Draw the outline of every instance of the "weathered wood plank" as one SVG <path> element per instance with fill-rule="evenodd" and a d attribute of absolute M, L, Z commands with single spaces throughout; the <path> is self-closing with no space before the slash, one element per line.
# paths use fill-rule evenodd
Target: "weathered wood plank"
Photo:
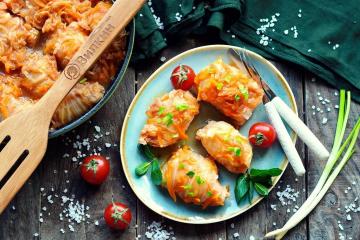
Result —
<path fill-rule="evenodd" d="M 162 221 L 165 225 L 172 226 L 173 230 L 175 233 L 177 239 L 210 239 L 218 240 L 219 238 L 226 239 L 226 235 L 225 222 L 220 223 L 216 224 L 206 225 L 192 225 L 177 223 L 163 218 L 153 212 L 146 207 L 140 202 L 138 204 L 138 226 L 139 224 L 138 234 L 143 237 L 147 229 L 145 228 L 153 221 Z M 189 39 L 184 39 L 180 42 L 161 52 L 159 55 L 158 59 L 154 59 L 147 61 L 147 62 L 137 66 L 137 77 L 138 89 L 146 80 L 162 63 L 160 60 L 161 55 L 167 59 L 167 60 L 177 55 L 178 54 L 187 50 L 204 44 L 203 40 L 188 38 Z"/>
<path fill-rule="evenodd" d="M 256 206 L 238 217 L 228 221 L 227 226 L 228 239 L 233 239 L 236 233 L 240 234 L 240 239 L 248 239 L 252 236 L 257 239 L 263 237 L 265 233 L 282 226 L 293 213 L 293 210 L 296 205 L 300 206 L 306 197 L 306 193 L 302 191 L 305 187 L 305 177 L 295 179 L 295 175 L 289 164 L 278 185 L 272 190 L 268 198 L 263 200 Z M 299 69 L 292 65 L 287 66 L 282 63 L 275 63 L 276 67 L 280 70 L 288 82 L 295 96 L 300 118 L 302 118 L 304 114 L 303 109 L 303 89 L 302 85 L 303 81 L 303 74 Z M 283 191 L 287 185 L 300 192 L 300 196 L 297 201 L 287 206 L 282 206 L 276 195 L 277 190 Z M 288 239 L 307 239 L 306 228 L 306 223 L 304 223 L 287 235 Z M 304 143 L 297 141 L 296 147 L 301 158 L 305 159 Z M 276 205 L 276 210 L 271 209 L 271 205 Z M 287 213 L 287 209 L 291 209 L 291 213 Z"/>
<path fill-rule="evenodd" d="M 0 239 L 6 240 L 11 239 L 29 239 L 33 234 L 38 233 L 39 229 L 38 217 L 39 211 L 39 171 L 33 173 L 31 177 L 25 184 L 4 212 L 0 216 Z"/>
<path fill-rule="evenodd" d="M 359 153 L 355 153 L 352 158 L 347 164 L 333 184 L 324 198 L 310 216 L 309 220 L 310 232 L 310 239 L 339 239 L 339 233 L 343 234 L 346 238 L 359 239 L 360 235 L 356 229 L 360 221 L 359 215 L 350 213 L 352 220 L 347 222 L 344 206 L 350 204 L 360 193 L 359 185 L 352 185 L 352 182 L 359 183 L 360 179 L 359 171 L 360 157 Z M 310 127 L 323 142 L 328 149 L 331 149 L 335 132 L 338 111 L 334 107 L 338 102 L 339 97 L 333 94 L 338 91 L 319 80 L 315 82 L 310 81 L 311 76 L 307 76 L 309 81 L 306 81 L 306 90 L 307 94 L 306 101 L 306 111 L 312 114 L 307 114 L 307 120 Z M 310 151 L 308 155 L 309 162 L 308 167 L 308 182 L 309 190 L 313 190 L 325 165 L 326 161 L 317 160 Z M 352 101 L 350 115 L 348 123 L 348 129 L 352 127 L 359 116 L 360 110 L 360 105 Z M 324 110 L 324 105 L 320 104 L 318 93 L 320 93 L 321 97 L 329 99 L 332 105 L 325 105 L 330 107 L 331 111 L 312 115 L 313 110 L 311 108 L 313 105 Z M 327 124 L 322 124 L 322 120 L 324 116 L 328 119 Z M 339 220 L 345 231 L 341 231 L 338 225 Z M 346 187 L 351 187 L 352 189 L 345 193 Z M 358 143 L 357 148 L 359 148 L 360 144 Z"/>

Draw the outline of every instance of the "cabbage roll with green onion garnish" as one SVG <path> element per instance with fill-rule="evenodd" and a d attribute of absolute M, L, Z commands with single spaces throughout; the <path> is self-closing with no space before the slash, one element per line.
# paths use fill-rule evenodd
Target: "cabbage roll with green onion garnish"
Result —
<path fill-rule="evenodd" d="M 163 186 L 166 187 L 170 195 L 175 202 L 179 196 L 185 203 L 189 203 L 202 206 L 203 209 L 209 206 L 222 206 L 229 195 L 229 191 L 228 187 L 220 185 L 218 178 L 218 170 L 214 161 L 210 158 L 205 158 L 201 155 L 191 150 L 187 145 L 182 148 L 177 150 L 163 166 L 162 169 L 164 183 Z"/>
<path fill-rule="evenodd" d="M 247 137 L 243 136 L 231 125 L 223 121 L 209 121 L 207 125 L 201 129 L 198 130 L 196 134 L 196 139 L 200 140 L 202 144 L 207 151 L 218 163 L 222 164 L 225 168 L 231 172 L 236 173 L 243 173 L 249 168 L 253 154 L 252 152 L 252 148 Z"/>
<path fill-rule="evenodd" d="M 195 97 L 190 92 L 181 90 L 172 90 L 171 92 L 167 93 L 161 97 L 154 100 L 146 113 L 148 117 L 147 121 L 141 132 L 139 143 L 145 145 L 149 145 L 162 148 L 174 144 L 183 139 L 187 139 L 186 131 L 194 117 L 199 113 L 199 104 Z"/>

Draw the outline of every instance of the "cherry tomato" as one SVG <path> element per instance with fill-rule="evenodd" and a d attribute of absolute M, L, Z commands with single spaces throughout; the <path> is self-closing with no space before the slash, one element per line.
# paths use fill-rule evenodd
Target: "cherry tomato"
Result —
<path fill-rule="evenodd" d="M 80 173 L 83 179 L 87 182 L 94 185 L 98 185 L 104 182 L 106 179 L 108 175 L 110 170 L 110 166 L 109 162 L 105 157 L 98 155 L 92 155 L 85 158 L 80 168 Z"/>
<path fill-rule="evenodd" d="M 190 67 L 186 65 L 178 65 L 173 71 L 170 79 L 175 89 L 181 89 L 186 91 L 187 90 L 191 89 L 192 86 L 194 82 L 195 77 L 195 73 L 193 69 Z"/>
<path fill-rule="evenodd" d="M 251 126 L 250 130 L 249 131 L 249 139 L 250 141 L 253 145 L 261 147 L 266 148 L 270 147 L 274 142 L 276 139 L 276 134 L 275 130 L 273 126 L 265 122 L 258 122 Z"/>
<path fill-rule="evenodd" d="M 104 212 L 104 218 L 106 223 L 110 228 L 119 230 L 123 230 L 127 228 L 131 221 L 132 216 L 131 211 L 126 205 L 118 202 L 113 202 L 107 206 Z"/>

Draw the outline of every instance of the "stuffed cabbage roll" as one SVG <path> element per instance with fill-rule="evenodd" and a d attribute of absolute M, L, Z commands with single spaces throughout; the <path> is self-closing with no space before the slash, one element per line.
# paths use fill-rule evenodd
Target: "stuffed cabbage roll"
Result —
<path fill-rule="evenodd" d="M 84 82 L 86 83 L 78 83 L 63 100 L 58 107 L 53 117 L 52 122 L 52 127 L 55 128 L 59 127 L 72 121 L 77 118 L 83 114 L 103 97 L 105 90 L 103 86 L 96 82 L 94 83 Z"/>
<path fill-rule="evenodd" d="M 70 25 L 54 34 L 52 36 L 45 44 L 44 51 L 46 54 L 55 55 L 60 67 L 65 68 L 65 67 L 71 59 L 72 57 L 87 39 L 87 35 L 84 29 L 81 28 L 77 22 L 70 23 Z"/>
<path fill-rule="evenodd" d="M 22 67 L 21 71 L 24 76 L 21 82 L 21 86 L 26 89 L 30 93 L 31 91 L 31 96 L 36 99 L 41 97 L 44 95 L 57 79 L 59 75 L 59 73 L 57 69 L 57 65 L 56 60 L 54 56 L 47 55 L 43 55 L 38 52 L 36 53 L 28 54 L 27 58 Z"/>
<path fill-rule="evenodd" d="M 173 200 L 176 201 L 178 195 L 185 203 L 189 203 L 197 205 L 201 205 L 203 209 L 209 206 L 219 206 L 224 205 L 224 201 L 229 195 L 229 189 L 226 187 L 221 185 L 218 180 L 218 170 L 214 161 L 209 158 L 205 158 L 191 150 L 188 146 L 178 149 L 162 167 L 162 171 L 165 182 L 164 184 Z"/>
<path fill-rule="evenodd" d="M 172 90 L 172 91 L 155 100 L 151 105 L 148 111 L 146 112 L 148 119 L 144 127 L 141 132 L 139 143 L 144 145 L 148 144 L 154 147 L 160 147 L 162 148 L 174 144 L 180 140 L 187 138 L 186 131 L 194 117 L 199 113 L 199 104 L 194 96 L 190 92 L 181 90 Z"/>
<path fill-rule="evenodd" d="M 236 125 L 243 125 L 251 116 L 254 110 L 262 101 L 263 91 L 259 83 L 246 75 L 237 68 L 223 62 L 222 59 L 219 59 L 208 66 L 197 74 L 195 79 L 195 83 L 198 93 L 198 99 L 210 103 L 225 115 L 235 120 Z"/>
<path fill-rule="evenodd" d="M 4 119 L 34 104 L 34 101 L 33 101 L 27 97 L 23 97 L 23 91 L 19 86 L 21 78 L 17 76 L 0 76 L 0 119 Z"/>
<path fill-rule="evenodd" d="M 202 144 L 207 151 L 218 163 L 222 164 L 225 168 L 231 172 L 236 173 L 243 173 L 249 168 L 251 161 L 253 153 L 252 152 L 252 148 L 247 138 L 243 136 L 231 125 L 225 122 L 221 121 L 210 121 L 206 126 L 198 130 L 196 134 L 196 139 L 200 140 Z"/>

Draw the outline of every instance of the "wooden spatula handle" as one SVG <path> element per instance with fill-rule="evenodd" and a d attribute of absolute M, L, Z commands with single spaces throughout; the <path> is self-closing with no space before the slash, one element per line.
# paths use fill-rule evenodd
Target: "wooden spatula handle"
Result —
<path fill-rule="evenodd" d="M 56 82 L 43 98 L 39 102 L 39 107 L 44 107 L 44 104 L 51 117 L 58 105 L 96 60 L 116 36 L 131 20 L 144 3 L 146 0 L 117 0 L 90 35 L 87 40 L 73 57 Z"/>

